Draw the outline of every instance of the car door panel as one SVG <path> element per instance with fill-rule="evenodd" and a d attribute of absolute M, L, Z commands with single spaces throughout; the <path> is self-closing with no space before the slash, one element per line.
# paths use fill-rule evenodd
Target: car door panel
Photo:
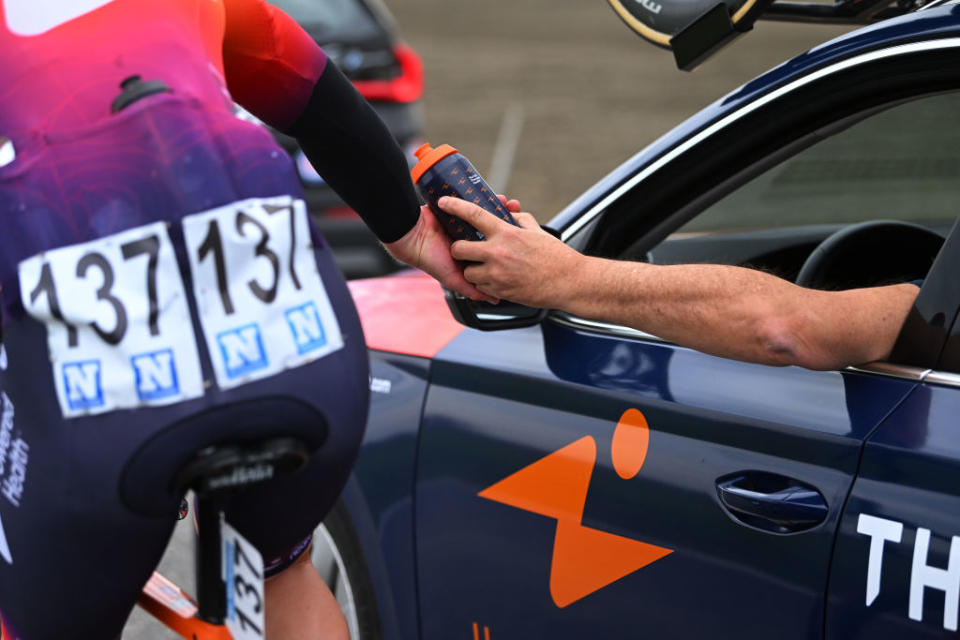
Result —
<path fill-rule="evenodd" d="M 584 331 L 549 319 L 538 328 L 492 333 L 465 331 L 441 352 L 434 363 L 421 432 L 416 493 L 417 563 L 424 639 L 447 638 L 485 629 L 494 637 L 694 637 L 767 638 L 771 628 L 792 630 L 785 637 L 820 637 L 823 627 L 823 606 L 833 534 L 854 473 L 862 440 L 911 388 L 913 382 L 853 372 L 822 372 L 744 364 L 610 331 Z M 816 488 L 829 508 L 823 524 L 798 535 L 776 535 L 732 518 L 717 497 L 717 481 L 740 472 L 769 474 Z M 648 424 L 648 444 L 636 474 L 626 478 L 614 462 L 614 438 L 619 420 L 631 409 L 639 410 Z"/>
<path fill-rule="evenodd" d="M 927 384 L 918 387 L 884 423 L 866 445 L 862 466 L 843 517 L 834 558 L 829 592 L 827 638 L 910 638 L 957 637 L 956 613 L 960 591 L 960 517 L 960 439 L 958 433 L 960 410 L 960 391 L 954 386 Z M 948 589 L 930 585 L 932 576 L 934 585 L 941 579 Z M 953 613 L 944 612 L 949 603 Z"/>
<path fill-rule="evenodd" d="M 428 359 L 372 351 L 370 370 L 371 403 L 368 423 L 361 451 L 342 497 L 361 547 L 368 550 L 364 555 L 376 595 L 379 623 L 385 637 L 412 640 L 418 637 L 419 623 L 416 602 L 416 569 L 414 559 L 413 494 L 417 448 L 417 428 L 428 382 L 429 364 Z"/>

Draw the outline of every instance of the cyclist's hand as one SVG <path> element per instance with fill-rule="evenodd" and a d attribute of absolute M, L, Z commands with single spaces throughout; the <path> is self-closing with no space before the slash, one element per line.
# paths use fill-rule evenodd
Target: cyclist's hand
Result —
<path fill-rule="evenodd" d="M 442 285 L 471 299 L 498 303 L 498 299 L 483 293 L 464 278 L 463 265 L 453 259 L 450 253 L 450 240 L 439 222 L 427 206 L 422 206 L 417 225 L 399 240 L 385 245 L 390 254 L 397 259 L 409 265 L 422 270 L 438 280 Z M 501 201 L 514 213 L 520 210 L 519 202 L 513 200 L 507 201 L 505 197 L 500 196 Z"/>

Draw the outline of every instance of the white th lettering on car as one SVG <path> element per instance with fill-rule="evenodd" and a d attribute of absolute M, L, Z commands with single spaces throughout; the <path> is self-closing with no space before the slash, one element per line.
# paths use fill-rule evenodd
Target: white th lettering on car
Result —
<path fill-rule="evenodd" d="M 951 537 L 947 569 L 930 566 L 928 561 L 931 533 L 929 529 L 919 527 L 916 533 L 913 552 L 910 582 L 908 615 L 911 620 L 923 621 L 924 592 L 926 588 L 937 589 L 945 593 L 943 627 L 949 631 L 957 631 L 960 605 L 960 535 Z M 866 606 L 870 607 L 880 593 L 883 556 L 886 542 L 901 543 L 904 528 L 902 523 L 884 518 L 860 513 L 857 528 L 858 533 L 870 536 L 871 540 L 867 571 Z"/>
<path fill-rule="evenodd" d="M 866 606 L 870 606 L 879 594 L 881 586 L 881 574 L 884 546 L 887 540 L 898 544 L 901 540 L 903 527 L 901 523 L 865 514 L 860 514 L 857 527 L 857 532 L 871 537 L 868 565 L 866 595 Z"/>
<path fill-rule="evenodd" d="M 956 632 L 958 624 L 958 606 L 960 599 L 960 537 L 952 536 L 947 570 L 927 565 L 927 559 L 931 534 L 930 530 L 918 527 L 914 548 L 910 585 L 909 618 L 919 621 L 923 619 L 923 605 L 924 591 L 927 587 L 943 591 L 945 595 L 943 627 L 948 630 Z"/>

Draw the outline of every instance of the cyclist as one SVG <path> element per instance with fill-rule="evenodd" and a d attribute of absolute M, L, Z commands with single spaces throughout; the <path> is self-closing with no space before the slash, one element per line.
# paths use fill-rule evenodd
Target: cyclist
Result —
<path fill-rule="evenodd" d="M 329 249 L 309 226 L 292 163 L 265 128 L 234 116 L 234 100 L 265 122 L 295 136 L 320 173 L 362 217 L 394 256 L 434 275 L 445 285 L 475 298 L 484 296 L 464 279 L 435 220 L 417 201 L 402 154 L 381 122 L 314 42 L 287 15 L 260 0 L 0 0 L 0 280 L 4 336 L 0 353 L 0 603 L 5 639 L 115 638 L 168 541 L 179 499 L 170 488 L 174 471 L 207 445 L 279 432 L 296 434 L 317 447 L 306 471 L 249 490 L 227 513 L 228 520 L 261 550 L 272 577 L 266 584 L 267 633 L 281 638 L 346 636 L 335 602 L 304 556 L 310 533 L 330 508 L 346 479 L 360 442 L 367 411 L 367 359 L 359 322 Z"/>

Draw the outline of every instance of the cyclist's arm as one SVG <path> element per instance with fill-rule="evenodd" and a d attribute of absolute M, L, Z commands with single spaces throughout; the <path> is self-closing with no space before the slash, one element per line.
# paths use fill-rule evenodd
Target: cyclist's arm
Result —
<path fill-rule="evenodd" d="M 389 243 L 398 240 L 415 226 L 420 215 L 419 202 L 412 185 L 404 155 L 384 123 L 306 32 L 284 12 L 262 0 L 227 0 L 224 46 L 224 65 L 228 86 L 234 99 L 264 122 L 295 137 L 320 175 L 360 215 L 382 242 Z"/>

